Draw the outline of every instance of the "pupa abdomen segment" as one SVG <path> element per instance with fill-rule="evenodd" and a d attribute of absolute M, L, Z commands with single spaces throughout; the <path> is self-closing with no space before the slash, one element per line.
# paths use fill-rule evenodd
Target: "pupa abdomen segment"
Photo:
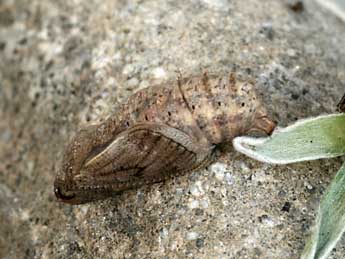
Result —
<path fill-rule="evenodd" d="M 73 204 L 78 204 L 108 197 L 115 193 L 128 189 L 135 188 L 148 183 L 159 182 L 170 176 L 187 172 L 206 165 L 210 162 L 213 155 L 219 144 L 229 142 L 236 136 L 244 134 L 252 130 L 260 130 L 270 135 L 275 125 L 267 116 L 265 110 L 256 96 L 251 82 L 237 82 L 232 74 L 225 76 L 204 75 L 183 79 L 144 89 L 132 95 L 124 104 L 120 106 L 116 114 L 98 126 L 94 126 L 81 130 L 75 137 L 66 149 L 62 169 L 55 181 L 55 193 L 59 200 Z"/>

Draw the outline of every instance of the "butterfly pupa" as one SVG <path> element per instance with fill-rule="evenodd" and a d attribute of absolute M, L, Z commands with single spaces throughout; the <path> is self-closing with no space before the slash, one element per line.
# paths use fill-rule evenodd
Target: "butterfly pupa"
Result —
<path fill-rule="evenodd" d="M 103 199 L 128 189 L 138 188 L 143 185 L 162 181 L 170 177 L 189 172 L 206 166 L 211 163 L 219 147 L 225 143 L 231 143 L 232 139 L 237 136 L 247 134 L 252 131 L 258 131 L 270 135 L 276 125 L 268 116 L 266 110 L 257 96 L 252 82 L 243 82 L 237 81 L 233 73 L 223 76 L 205 74 L 188 78 L 182 78 L 159 85 L 148 87 L 134 94 L 118 108 L 116 113 L 100 124 L 89 126 L 78 131 L 66 148 L 61 168 L 56 177 L 54 184 L 54 191 L 59 201 L 74 204 L 79 204 L 96 200 Z"/>

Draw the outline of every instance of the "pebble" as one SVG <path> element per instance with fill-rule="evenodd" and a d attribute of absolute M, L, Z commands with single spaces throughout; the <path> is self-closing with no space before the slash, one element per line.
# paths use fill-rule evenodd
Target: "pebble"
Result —
<path fill-rule="evenodd" d="M 196 240 L 199 236 L 199 233 L 195 232 L 188 232 L 186 235 L 186 239 L 190 241 L 192 240 Z"/>
<path fill-rule="evenodd" d="M 198 181 L 193 185 L 191 186 L 189 192 L 190 190 L 190 193 L 194 196 L 199 197 L 203 195 L 204 195 L 205 191 L 203 189 L 201 185 L 203 184 L 199 181 Z"/>
<path fill-rule="evenodd" d="M 223 181 L 226 170 L 226 165 L 222 163 L 216 163 L 212 165 L 210 169 L 211 169 L 211 170 L 214 174 L 217 180 L 222 181 Z"/>
<path fill-rule="evenodd" d="M 161 67 L 156 67 L 158 68 L 154 68 L 151 72 L 152 76 L 156 79 L 165 79 L 167 78 L 167 74 L 165 70 Z"/>

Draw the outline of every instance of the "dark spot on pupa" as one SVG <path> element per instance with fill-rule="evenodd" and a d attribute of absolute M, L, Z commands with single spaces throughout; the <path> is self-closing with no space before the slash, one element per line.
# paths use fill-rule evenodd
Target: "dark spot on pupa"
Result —
<path fill-rule="evenodd" d="M 128 121 L 126 121 L 126 126 L 129 127 L 129 125 L 130 125 Z"/>
<path fill-rule="evenodd" d="M 192 110 L 195 110 L 195 106 L 193 105 L 191 106 Z"/>
<path fill-rule="evenodd" d="M 221 106 L 221 102 L 218 102 L 218 106 Z"/>
<path fill-rule="evenodd" d="M 168 115 L 171 116 L 171 112 L 169 111 L 168 110 Z"/>
<path fill-rule="evenodd" d="M 241 106 L 244 107 L 245 105 L 244 101 L 243 103 L 242 101 Z"/>

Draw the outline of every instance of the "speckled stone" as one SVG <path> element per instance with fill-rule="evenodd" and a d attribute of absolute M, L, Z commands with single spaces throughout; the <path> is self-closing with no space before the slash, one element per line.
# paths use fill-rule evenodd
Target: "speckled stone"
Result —
<path fill-rule="evenodd" d="M 294 11 L 289 1 L 266 0 L 228 1 L 223 0 L 161 1 L 124 1 L 102 0 L 78 1 L 2 0 L 0 4 L 0 240 L 0 258 L 237 258 L 263 258 L 267 259 L 298 258 L 313 222 L 320 197 L 340 166 L 342 159 L 317 161 L 284 166 L 273 166 L 254 161 L 229 149 L 210 167 L 163 183 L 126 192 L 116 198 L 75 207 L 57 203 L 53 194 L 52 183 L 60 161 L 64 145 L 78 127 L 103 120 L 116 109 L 116 105 L 138 89 L 176 77 L 179 71 L 184 75 L 197 74 L 206 69 L 211 72 L 235 71 L 243 79 L 256 79 L 258 90 L 276 120 L 283 126 L 300 118 L 333 112 L 345 88 L 345 27 L 343 22 L 311 0 L 304 1 L 304 10 Z M 345 238 L 332 253 L 331 258 L 345 258 Z"/>

